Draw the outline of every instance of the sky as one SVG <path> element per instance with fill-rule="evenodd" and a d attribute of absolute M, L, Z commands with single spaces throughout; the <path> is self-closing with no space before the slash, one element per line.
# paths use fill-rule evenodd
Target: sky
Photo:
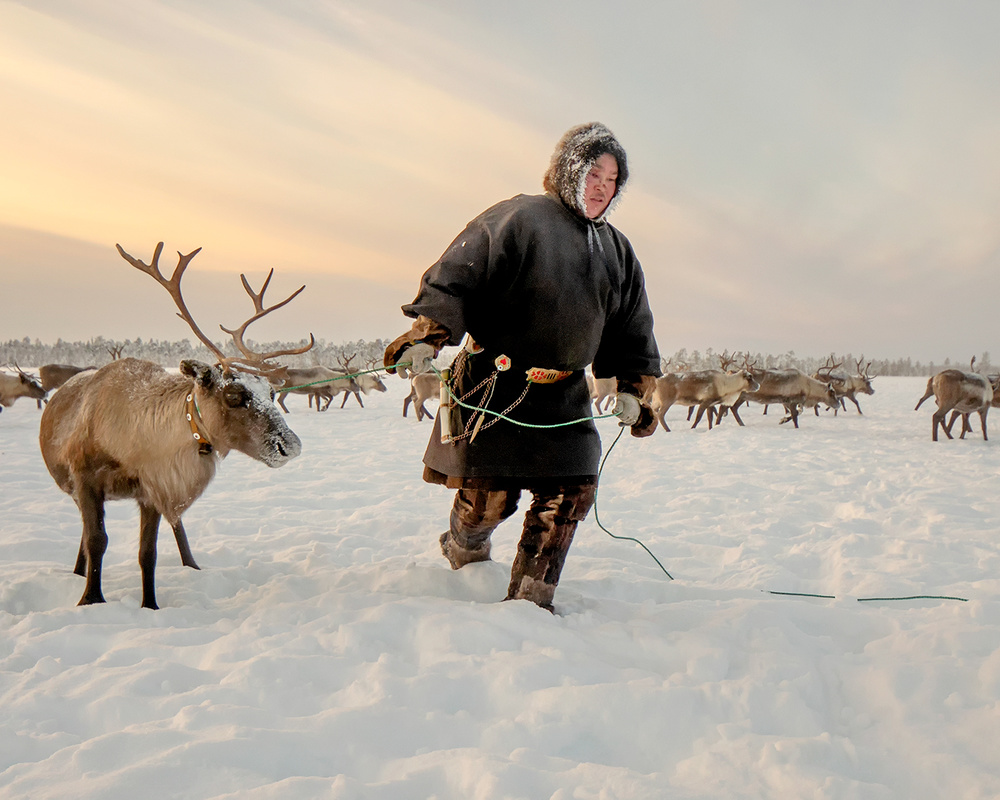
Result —
<path fill-rule="evenodd" d="M 185 278 L 186 299 L 202 329 L 233 328 L 253 313 L 238 277 L 243 272 L 257 289 L 273 267 L 267 299 L 275 302 L 305 284 L 295 303 L 250 327 L 248 339 L 297 341 L 311 334 L 331 342 L 394 337 L 409 327 L 398 308 L 415 294 L 420 277 L 469 221 L 491 204 L 519 193 L 537 193 L 555 142 L 573 124 L 599 119 L 615 132 L 628 153 L 631 180 L 611 222 L 629 237 L 644 268 L 661 352 L 706 349 L 820 356 L 830 352 L 941 361 L 1000 350 L 993 317 L 1000 290 L 1000 99 L 1000 6 L 993 2 L 638 2 L 337 2 L 136 0 L 129 3 L 53 0 L 44 4 L 0 1 L 0 288 L 0 339 L 190 338 L 164 291 L 117 256 L 116 243 L 147 263 L 161 240 L 163 271 L 200 246 Z"/>

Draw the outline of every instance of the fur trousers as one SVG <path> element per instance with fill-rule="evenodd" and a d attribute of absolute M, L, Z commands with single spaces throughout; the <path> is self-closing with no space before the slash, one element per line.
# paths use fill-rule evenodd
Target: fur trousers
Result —
<path fill-rule="evenodd" d="M 584 519 L 594 503 L 597 487 L 593 484 L 548 484 L 527 487 L 533 498 L 526 512 L 506 599 L 526 599 L 550 610 L 558 581 L 578 523 Z M 442 551 L 455 570 L 475 561 L 489 560 L 490 555 L 490 537 L 499 524 L 516 512 L 522 489 L 503 489 L 493 490 L 462 488 L 457 492 L 451 512 L 449 529 L 440 539 Z"/>

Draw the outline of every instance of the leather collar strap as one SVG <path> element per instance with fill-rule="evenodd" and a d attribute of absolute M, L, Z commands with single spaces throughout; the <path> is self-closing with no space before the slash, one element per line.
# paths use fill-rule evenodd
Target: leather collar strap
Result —
<path fill-rule="evenodd" d="M 200 415 L 194 397 L 194 389 L 187 396 L 186 401 L 187 405 L 186 416 L 190 426 L 193 439 L 198 442 L 198 452 L 202 455 L 207 455 L 213 453 L 213 447 L 204 431 L 203 427 L 199 425 Z"/>

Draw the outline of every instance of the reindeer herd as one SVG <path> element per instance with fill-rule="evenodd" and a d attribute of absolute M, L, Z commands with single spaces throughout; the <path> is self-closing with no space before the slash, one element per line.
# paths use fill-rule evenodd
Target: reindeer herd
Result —
<path fill-rule="evenodd" d="M 261 353 L 245 344 L 247 326 L 291 302 L 305 287 L 267 308 L 263 301 L 273 270 L 256 293 L 242 274 L 241 280 L 255 312 L 236 329 L 220 328 L 231 337 L 238 355 L 226 355 L 199 327 L 187 308 L 180 286 L 184 272 L 200 248 L 186 255 L 178 253 L 178 262 L 169 280 L 159 270 L 160 242 L 148 265 L 116 246 L 123 259 L 161 285 L 176 304 L 178 315 L 216 358 L 214 365 L 185 359 L 173 373 L 154 363 L 113 354 L 112 362 L 100 368 L 53 364 L 40 368 L 38 377 L 13 364 L 0 371 L 0 411 L 21 397 L 34 398 L 42 412 L 38 435 L 42 458 L 57 486 L 72 497 L 82 517 L 82 532 L 74 572 L 87 580 L 79 605 L 102 603 L 102 560 L 108 544 L 103 508 L 106 500 L 135 499 L 140 509 L 139 561 L 142 579 L 142 607 L 157 609 L 155 586 L 156 543 L 161 517 L 170 524 L 183 565 L 198 569 L 181 517 L 204 492 L 222 459 L 234 449 L 275 469 L 299 455 L 303 444 L 283 419 L 285 393 L 305 394 L 318 411 L 325 411 L 338 394 L 344 394 L 341 409 L 352 394 L 363 408 L 362 394 L 387 391 L 372 365 L 361 371 L 352 363 L 356 354 L 343 359 L 339 367 L 292 368 L 275 360 L 308 352 L 315 344 L 312 334 L 303 346 Z M 856 375 L 846 375 L 832 359 L 812 376 L 797 370 L 771 370 L 723 353 L 718 370 L 674 370 L 657 379 L 645 398 L 665 431 L 669 431 L 664 415 L 675 405 L 686 406 L 696 428 L 704 417 L 710 429 L 730 414 L 742 426 L 739 410 L 744 404 L 781 405 L 796 429 L 804 409 L 845 409 L 849 399 L 862 414 L 857 394 L 873 395 L 871 362 L 856 361 Z M 932 437 L 936 442 L 939 427 L 949 439 L 956 419 L 962 418 L 961 438 L 971 430 L 969 415 L 979 413 L 983 435 L 987 439 L 986 416 L 991 405 L 1000 405 L 1000 377 L 992 381 L 974 371 L 945 370 L 932 377 L 916 408 L 933 395 L 938 407 L 932 418 Z M 437 376 L 417 374 L 403 405 L 403 417 L 412 403 L 418 420 L 431 416 L 423 403 L 440 395 Z M 615 396 L 616 379 L 588 377 L 597 413 L 606 413 Z"/>

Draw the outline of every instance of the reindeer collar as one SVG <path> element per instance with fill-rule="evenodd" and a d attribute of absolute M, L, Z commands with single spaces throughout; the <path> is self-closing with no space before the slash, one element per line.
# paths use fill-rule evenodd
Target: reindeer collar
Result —
<path fill-rule="evenodd" d="M 194 396 L 194 387 L 186 398 L 186 417 L 189 423 L 193 438 L 198 444 L 198 451 L 200 455 L 208 455 L 212 453 L 214 449 L 207 436 L 202 425 L 199 424 L 201 417 Z"/>

